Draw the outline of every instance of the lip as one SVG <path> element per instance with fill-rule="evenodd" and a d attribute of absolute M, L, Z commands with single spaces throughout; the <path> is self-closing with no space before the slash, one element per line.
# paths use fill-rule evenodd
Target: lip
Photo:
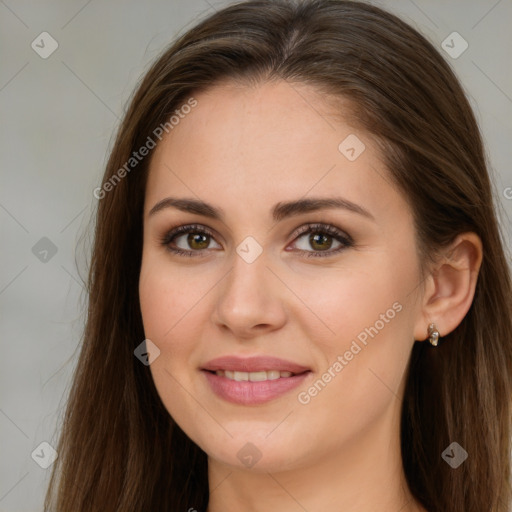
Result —
<path fill-rule="evenodd" d="M 212 391 L 219 397 L 229 402 L 242 405 L 256 405 L 266 403 L 283 395 L 300 385 L 312 372 L 309 368 L 290 361 L 269 356 L 258 356 L 243 358 L 236 356 L 223 356 L 210 361 L 201 369 Z M 214 373 L 218 370 L 223 370 L 249 372 L 266 371 L 275 370 L 292 372 L 294 375 L 273 380 L 259 381 L 236 381 Z"/>
<path fill-rule="evenodd" d="M 290 361 L 270 356 L 254 356 L 250 357 L 228 356 L 224 356 L 212 360 L 205 364 L 202 369 L 214 372 L 218 370 L 223 370 L 249 372 L 253 372 L 270 370 L 287 371 L 297 374 L 310 370 L 310 368 L 306 367 Z"/>
<path fill-rule="evenodd" d="M 205 376 L 208 383 L 213 392 L 219 397 L 229 402 L 242 405 L 256 405 L 268 402 L 286 393 L 300 385 L 311 373 L 310 371 L 288 377 L 271 380 L 257 382 L 245 381 L 240 382 L 203 370 L 202 372 Z"/>

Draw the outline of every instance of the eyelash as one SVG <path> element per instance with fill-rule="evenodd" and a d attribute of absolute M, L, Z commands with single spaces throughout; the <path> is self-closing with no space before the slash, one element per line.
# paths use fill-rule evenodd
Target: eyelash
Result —
<path fill-rule="evenodd" d="M 334 238 L 342 244 L 338 249 L 327 251 L 312 251 L 298 250 L 299 252 L 306 253 L 306 257 L 328 257 L 338 253 L 354 245 L 352 238 L 337 228 L 327 224 L 317 223 L 306 225 L 301 227 L 295 235 L 294 240 L 299 237 L 309 233 L 317 233 L 326 234 Z M 188 257 L 201 257 L 204 250 L 189 251 L 173 247 L 170 245 L 178 235 L 192 233 L 206 235 L 214 239 L 214 235 L 209 229 L 197 224 L 179 226 L 171 230 L 161 239 L 161 243 L 168 250 L 177 255 Z"/>

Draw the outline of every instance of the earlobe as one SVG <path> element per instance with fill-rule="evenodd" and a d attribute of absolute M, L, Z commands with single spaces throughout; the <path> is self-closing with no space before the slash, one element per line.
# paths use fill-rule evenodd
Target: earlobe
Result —
<path fill-rule="evenodd" d="M 415 327 L 415 339 L 419 340 L 432 339 L 432 331 L 438 331 L 440 339 L 454 330 L 461 322 L 469 310 L 473 300 L 483 255 L 481 239 L 474 233 L 470 232 L 458 235 L 454 242 L 439 256 L 428 278 L 423 299 L 422 313 Z M 433 329 L 428 329 L 433 322 Z"/>

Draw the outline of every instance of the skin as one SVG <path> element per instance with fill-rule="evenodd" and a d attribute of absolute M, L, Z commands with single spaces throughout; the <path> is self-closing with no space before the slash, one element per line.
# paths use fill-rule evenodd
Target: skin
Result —
<path fill-rule="evenodd" d="M 402 193 L 392 186 L 378 150 L 368 134 L 329 114 L 333 110 L 311 86 L 278 82 L 247 86 L 224 83 L 194 96 L 199 103 L 159 144 L 152 155 L 145 198 L 143 255 L 139 291 L 145 334 L 161 351 L 150 367 L 158 393 L 170 414 L 192 440 L 208 454 L 210 493 L 209 512 L 252 511 L 423 511 L 408 490 L 401 465 L 399 427 L 405 373 L 414 340 L 426 340 L 428 323 L 435 322 L 442 336 L 457 327 L 471 305 L 481 256 L 481 244 L 476 234 L 461 234 L 422 279 L 416 246 L 412 213 Z M 214 357 L 234 354 L 247 356 L 264 354 L 284 358 L 311 368 L 312 372 L 301 386 L 265 404 L 247 406 L 227 402 L 213 393 L 199 368 Z M 273 222 L 270 213 L 276 203 L 304 198 L 340 196 L 368 210 L 373 219 L 345 209 L 322 209 Z M 363 330 L 373 325 L 397 302 L 402 308 L 367 343 L 306 405 L 297 400 L 348 350 Z M 295 236 L 298 227 L 319 222 L 334 226 L 353 237 L 354 245 L 325 257 L 309 257 L 303 252 L 335 251 L 341 244 L 332 237 L 318 247 L 308 241 L 309 234 Z M 181 232 L 173 246 L 204 254 L 193 257 L 174 255 L 161 242 L 171 228 L 192 223 L 200 224 L 215 233 L 202 245 L 190 245 Z M 200 199 L 224 210 L 224 222 L 169 207 L 149 216 L 152 207 L 167 196 Z M 349 161 L 337 148 L 349 134 L 355 134 L 367 147 L 355 161 Z M 256 239 L 263 252 L 249 265 L 235 250 L 248 235 Z M 251 467 L 246 467 L 236 455 L 248 442 L 256 446 L 261 458 Z"/>

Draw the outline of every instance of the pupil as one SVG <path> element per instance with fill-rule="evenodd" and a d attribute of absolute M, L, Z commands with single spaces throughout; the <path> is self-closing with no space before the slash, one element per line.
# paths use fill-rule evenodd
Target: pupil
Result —
<path fill-rule="evenodd" d="M 188 241 L 191 247 L 200 248 L 204 248 L 201 244 L 201 243 L 204 245 L 208 245 L 206 238 L 207 238 L 207 235 L 202 234 L 198 234 L 198 233 L 194 234 L 190 233 L 188 237 Z M 196 243 L 200 245 L 200 247 L 196 247 L 195 245 Z"/>
<path fill-rule="evenodd" d="M 316 245 L 320 245 L 320 247 L 316 247 L 322 250 L 329 249 L 332 244 L 332 242 L 327 244 L 327 247 L 323 246 L 322 248 L 321 244 L 324 243 L 328 242 L 329 237 L 323 234 L 315 234 L 311 236 L 310 237 L 310 242 L 314 248 Z"/>

